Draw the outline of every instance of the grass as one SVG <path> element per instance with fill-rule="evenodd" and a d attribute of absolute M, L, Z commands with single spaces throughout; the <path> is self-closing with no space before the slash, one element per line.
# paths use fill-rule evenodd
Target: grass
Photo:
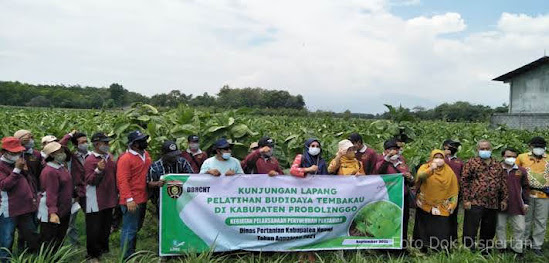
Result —
<path fill-rule="evenodd" d="M 484 256 L 477 252 L 473 252 L 460 247 L 448 253 L 444 252 L 424 254 L 415 249 L 410 249 L 409 255 L 400 257 L 395 254 L 372 250 L 340 251 L 322 251 L 314 253 L 318 263 L 331 262 L 356 263 L 369 262 L 391 263 L 404 262 L 417 262 L 425 263 L 454 262 L 458 263 L 467 262 L 512 262 L 517 261 L 546 263 L 549 258 L 549 232 L 546 232 L 546 241 L 544 245 L 544 257 L 536 257 L 532 252 L 527 251 L 523 259 L 517 259 L 513 253 L 503 253 L 495 252 L 488 256 Z M 168 259 L 168 262 L 201 263 L 219 263 L 223 262 L 246 263 L 258 262 L 273 263 L 299 262 L 305 253 L 248 252 L 240 251 L 235 252 L 219 253 L 208 252 L 202 253 L 190 253 L 180 257 Z M 80 246 L 66 245 L 55 253 L 46 248 L 42 248 L 41 252 L 36 255 L 30 255 L 26 253 L 16 253 L 13 257 L 11 262 L 15 263 L 86 262 L 86 257 L 84 227 L 84 215 L 79 213 L 77 223 L 80 233 Z M 153 208 L 149 207 L 144 226 L 138 234 L 137 253 L 129 262 L 143 262 L 150 263 L 161 261 L 157 255 L 158 245 L 157 225 L 158 221 L 153 214 Z M 119 240 L 121 232 L 116 232 L 111 235 L 110 241 L 110 253 L 103 256 L 102 262 L 121 262 Z M 409 232 L 413 231 L 413 216 L 411 216 Z M 462 222 L 463 212 L 460 213 L 458 222 Z M 460 224 L 460 233 L 462 225 Z"/>

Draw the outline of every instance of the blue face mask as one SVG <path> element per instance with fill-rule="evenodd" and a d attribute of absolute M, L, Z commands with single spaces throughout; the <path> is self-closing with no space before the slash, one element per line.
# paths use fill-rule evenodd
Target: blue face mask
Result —
<path fill-rule="evenodd" d="M 222 158 L 226 160 L 230 159 L 231 157 L 231 153 L 229 152 L 225 153 L 222 153 Z"/>
<path fill-rule="evenodd" d="M 491 151 L 489 150 L 480 150 L 479 153 L 479 157 L 483 159 L 487 159 L 491 157 Z"/>

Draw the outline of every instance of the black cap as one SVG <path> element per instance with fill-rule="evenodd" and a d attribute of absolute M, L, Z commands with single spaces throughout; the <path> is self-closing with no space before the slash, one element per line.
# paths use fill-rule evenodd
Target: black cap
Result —
<path fill-rule="evenodd" d="M 363 142 L 362 136 L 360 134 L 356 133 L 353 133 L 349 136 L 348 140 L 352 142 L 352 143 L 359 142 Z"/>
<path fill-rule="evenodd" d="M 274 147 L 274 140 L 269 137 L 265 137 L 261 138 L 258 142 L 258 146 L 261 147 L 269 146 L 270 147 Z"/>
<path fill-rule="evenodd" d="M 547 143 L 545 139 L 543 137 L 537 136 L 531 139 L 529 143 L 530 146 L 539 147 L 546 147 Z"/>
<path fill-rule="evenodd" d="M 162 146 L 161 151 L 163 155 L 167 154 L 174 155 L 180 155 L 181 153 L 181 152 L 178 148 L 175 142 L 170 140 L 168 140 L 164 142 Z"/>
<path fill-rule="evenodd" d="M 199 142 L 199 136 L 197 135 L 189 135 L 188 138 L 188 142 Z"/>
<path fill-rule="evenodd" d="M 446 146 L 447 145 L 453 148 L 459 148 L 460 145 L 461 147 L 461 143 L 459 141 L 455 141 L 450 139 L 448 139 L 443 142 L 443 146 Z"/>
<path fill-rule="evenodd" d="M 223 149 L 228 148 L 232 146 L 225 138 L 220 138 L 222 139 L 217 140 L 214 145 L 214 150 L 217 149 Z"/>
<path fill-rule="evenodd" d="M 385 151 L 386 150 L 392 148 L 398 148 L 397 140 L 395 139 L 392 139 L 385 141 L 383 146 L 384 146 Z"/>
<path fill-rule="evenodd" d="M 150 137 L 149 136 L 145 134 L 138 130 L 137 130 L 128 134 L 128 144 L 132 144 L 133 142 L 142 140 L 146 140 Z"/>
<path fill-rule="evenodd" d="M 103 133 L 101 132 L 99 132 L 92 135 L 91 142 L 108 142 L 112 140 L 113 139 L 109 137 Z"/>

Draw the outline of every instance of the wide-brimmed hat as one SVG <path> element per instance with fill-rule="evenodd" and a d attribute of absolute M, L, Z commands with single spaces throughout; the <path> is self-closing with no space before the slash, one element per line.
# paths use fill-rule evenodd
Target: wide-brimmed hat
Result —
<path fill-rule="evenodd" d="M 58 140 L 57 137 L 56 137 L 52 135 L 47 135 L 43 137 L 42 136 L 41 143 L 44 144 L 45 144 L 53 142 Z"/>
<path fill-rule="evenodd" d="M 44 146 L 43 150 L 42 150 L 46 156 L 47 157 L 54 152 L 55 152 L 62 148 L 62 145 L 60 143 L 56 142 L 52 142 Z"/>

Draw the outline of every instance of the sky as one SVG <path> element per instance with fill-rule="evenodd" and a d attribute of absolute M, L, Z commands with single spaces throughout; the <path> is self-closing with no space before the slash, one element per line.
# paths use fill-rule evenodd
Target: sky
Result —
<path fill-rule="evenodd" d="M 445 102 L 465 101 L 493 106 L 509 102 L 509 85 L 492 79 L 542 57 L 549 46 L 549 1 L 545 0 L 454 0 L 228 0 L 70 0 L 0 0 L 0 80 L 25 82 L 35 84 L 57 84 L 107 87 L 112 83 L 119 83 L 129 90 L 149 96 L 177 89 L 186 94 L 216 94 L 222 86 L 228 85 L 234 88 L 257 87 L 286 90 L 293 94 L 303 94 L 308 109 L 370 113 L 379 113 L 385 110 L 384 104 L 429 108 Z"/>

